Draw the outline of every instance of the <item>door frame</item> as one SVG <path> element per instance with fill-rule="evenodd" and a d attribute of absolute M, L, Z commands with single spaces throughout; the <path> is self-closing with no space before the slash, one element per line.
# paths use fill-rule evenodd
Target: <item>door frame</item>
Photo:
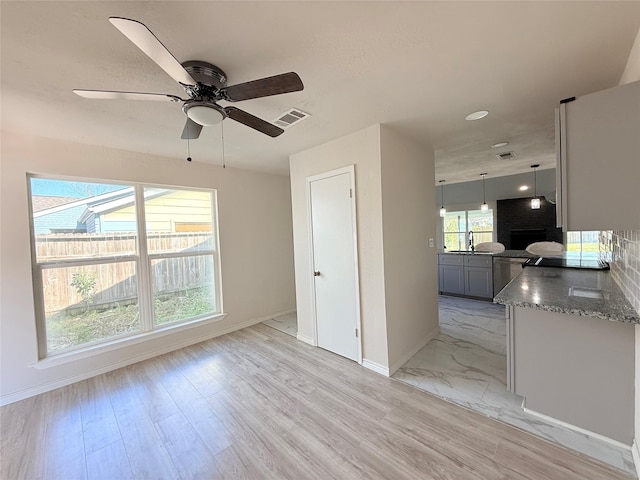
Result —
<path fill-rule="evenodd" d="M 315 280 L 313 276 L 314 268 L 314 251 L 312 217 L 311 188 L 312 182 L 348 173 L 349 175 L 351 194 L 351 205 L 354 257 L 354 283 L 356 314 L 356 328 L 358 329 L 357 342 L 357 362 L 361 365 L 363 360 L 362 349 L 362 329 L 361 316 L 358 247 L 356 207 L 355 170 L 354 164 L 306 177 L 307 228 L 308 233 L 309 259 L 309 276 L 312 295 L 313 309 L 312 307 L 313 346 L 318 346 L 317 316 L 316 309 L 316 297 Z"/>

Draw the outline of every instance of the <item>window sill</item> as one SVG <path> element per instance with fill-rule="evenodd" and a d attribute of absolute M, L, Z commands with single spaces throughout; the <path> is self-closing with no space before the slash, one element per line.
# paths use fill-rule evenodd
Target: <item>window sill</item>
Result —
<path fill-rule="evenodd" d="M 116 339 L 65 353 L 55 354 L 30 364 L 31 367 L 41 370 L 50 368 L 88 358 L 104 353 L 114 351 L 134 345 L 190 329 L 196 326 L 202 326 L 218 322 L 224 319 L 228 315 L 225 313 L 221 313 L 205 319 L 197 319 L 165 327 L 160 330 L 156 330 Z"/>

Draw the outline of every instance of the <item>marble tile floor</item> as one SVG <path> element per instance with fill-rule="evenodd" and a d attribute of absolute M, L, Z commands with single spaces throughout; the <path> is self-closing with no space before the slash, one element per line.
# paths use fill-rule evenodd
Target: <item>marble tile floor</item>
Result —
<path fill-rule="evenodd" d="M 295 338 L 297 335 L 297 319 L 296 312 L 286 314 L 261 322 L 264 324 L 275 329 L 292 336 Z"/>
<path fill-rule="evenodd" d="M 594 437 L 560 426 L 524 412 L 521 407 L 523 398 L 506 390 L 506 324 L 504 306 L 482 301 L 453 297 L 439 296 L 439 308 L 441 333 L 424 347 L 394 374 L 393 378 L 412 385 L 445 399 L 569 448 L 581 452 L 635 476 L 635 469 L 630 450 L 620 448 Z"/>

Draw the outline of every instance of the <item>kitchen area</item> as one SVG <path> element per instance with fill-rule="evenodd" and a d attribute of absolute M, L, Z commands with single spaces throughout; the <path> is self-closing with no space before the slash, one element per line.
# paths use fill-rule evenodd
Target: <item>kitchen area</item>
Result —
<path fill-rule="evenodd" d="M 528 259 L 537 257 L 523 250 L 506 250 L 502 252 L 451 252 L 438 254 L 439 282 L 439 294 L 462 295 L 470 298 L 487 299 L 492 299 L 514 278 L 522 272 L 523 265 Z"/>
<path fill-rule="evenodd" d="M 540 170 L 532 164 L 532 175 L 514 175 L 471 182 L 437 186 L 441 220 L 438 232 L 438 288 L 441 333 L 398 370 L 394 376 L 443 398 L 583 453 L 636 476 L 633 448 L 638 393 L 633 380 L 637 378 L 637 330 L 640 326 L 637 236 L 640 229 L 640 156 L 640 81 L 561 102 L 556 113 L 556 165 Z M 561 251 L 544 250 L 544 246 L 559 246 Z"/>

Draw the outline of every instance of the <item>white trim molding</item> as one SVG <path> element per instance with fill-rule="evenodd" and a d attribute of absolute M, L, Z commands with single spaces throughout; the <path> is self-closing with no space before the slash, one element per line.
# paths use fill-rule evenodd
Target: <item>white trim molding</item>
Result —
<path fill-rule="evenodd" d="M 345 174 L 349 174 L 353 241 L 353 260 L 355 303 L 355 320 L 357 332 L 357 357 L 354 361 L 363 365 L 362 326 L 360 296 L 359 262 L 358 253 L 358 228 L 356 202 L 355 165 L 353 164 L 323 172 L 306 177 L 307 232 L 309 253 L 309 278 L 312 295 L 312 316 L 313 338 L 311 343 L 305 336 L 297 339 L 318 347 L 318 330 L 315 279 L 311 272 L 315 271 L 312 217 L 313 219 L 312 208 L 311 186 L 313 182 Z"/>
<path fill-rule="evenodd" d="M 535 411 L 527 408 L 525 406 L 526 399 L 523 399 L 522 408 L 524 412 L 532 416 L 537 417 L 546 421 L 577 432 L 597 439 L 618 448 L 633 452 L 632 446 L 628 445 L 616 440 L 603 435 L 563 421 Z M 637 462 L 636 464 L 636 470 L 637 468 Z"/>
<path fill-rule="evenodd" d="M 362 362 L 362 366 L 368 369 L 385 376 L 389 377 L 390 375 L 388 367 L 382 365 L 367 359 L 363 358 Z"/>
<path fill-rule="evenodd" d="M 87 379 L 102 374 L 140 362 L 148 359 L 206 341 L 210 339 L 230 333 L 294 311 L 296 309 L 289 309 L 285 311 L 278 312 L 257 318 L 253 318 L 222 329 L 213 331 L 203 337 L 201 330 L 195 335 L 170 345 L 159 348 L 141 355 L 130 357 L 114 363 L 86 372 L 59 380 L 20 390 L 11 393 L 0 395 L 0 406 L 3 406 Z"/>
<path fill-rule="evenodd" d="M 635 438 L 633 443 L 632 446 L 631 450 L 636 472 L 637 477 L 640 478 L 640 447 L 638 441 L 639 439 Z"/>
<path fill-rule="evenodd" d="M 298 332 L 296 336 L 297 340 L 298 340 L 313 346 L 317 346 L 314 341 L 314 338 L 305 336 Z"/>
<path fill-rule="evenodd" d="M 117 350 L 166 336 L 174 334 L 194 328 L 222 321 L 227 316 L 226 312 L 207 319 L 200 319 L 184 322 L 174 325 L 170 325 L 166 328 L 144 332 L 137 335 L 130 336 L 125 336 L 102 343 L 90 345 L 84 348 L 50 356 L 32 363 L 30 366 L 39 370 L 47 369 L 68 363 L 72 363 L 104 353 Z"/>
<path fill-rule="evenodd" d="M 389 368 L 389 376 L 393 375 L 397 370 L 401 367 L 412 357 L 440 333 L 440 329 L 439 325 L 433 329 L 424 337 L 412 348 L 408 351 Z"/>

